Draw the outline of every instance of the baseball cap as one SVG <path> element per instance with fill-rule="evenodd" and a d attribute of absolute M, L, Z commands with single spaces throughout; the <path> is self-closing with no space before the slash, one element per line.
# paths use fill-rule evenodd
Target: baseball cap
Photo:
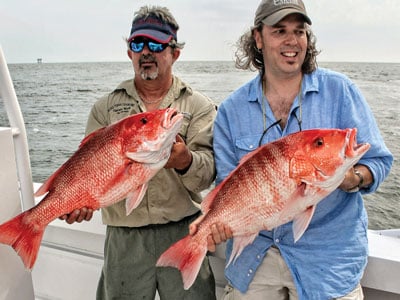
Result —
<path fill-rule="evenodd" d="M 306 12 L 305 6 L 302 0 L 262 0 L 257 9 L 255 14 L 254 25 L 257 26 L 261 23 L 264 23 L 265 25 L 272 26 L 276 24 L 285 17 L 290 14 L 296 13 L 301 14 L 304 18 L 306 23 L 311 25 L 312 23 Z"/>
<path fill-rule="evenodd" d="M 130 41 L 137 37 L 145 37 L 156 41 L 160 43 L 169 43 L 173 39 L 177 40 L 177 30 L 175 29 L 169 24 L 158 18 L 154 16 L 148 16 L 148 17 L 135 20 L 132 22 L 132 26 L 130 34 L 128 41 Z"/>

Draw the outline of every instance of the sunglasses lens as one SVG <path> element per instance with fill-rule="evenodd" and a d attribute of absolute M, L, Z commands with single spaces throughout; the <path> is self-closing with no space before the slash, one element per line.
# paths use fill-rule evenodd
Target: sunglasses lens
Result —
<path fill-rule="evenodd" d="M 163 44 L 149 41 L 148 44 L 148 48 L 149 46 L 150 51 L 154 52 L 158 53 L 156 52 L 161 52 L 166 48 L 168 44 Z"/>
<path fill-rule="evenodd" d="M 142 51 L 144 47 L 144 42 L 136 42 L 132 41 L 130 44 L 130 47 L 133 52 L 138 53 Z"/>

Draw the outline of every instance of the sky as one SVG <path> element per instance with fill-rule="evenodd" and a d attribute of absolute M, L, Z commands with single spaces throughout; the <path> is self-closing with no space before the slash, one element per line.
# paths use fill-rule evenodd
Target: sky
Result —
<path fill-rule="evenodd" d="M 178 33 L 178 40 L 186 43 L 179 60 L 233 60 L 236 40 L 253 24 L 254 14 L 260 0 L 158 0 L 37 0 L 33 1 L 19 0 L 0 0 L 0 45 L 8 63 L 34 63 L 39 57 L 45 62 L 127 61 L 125 38 L 129 35 L 133 14 L 143 5 L 160 5 L 168 7 L 175 17 L 180 26 Z M 312 28 L 317 38 L 317 47 L 321 52 L 317 61 L 364 62 L 400 62 L 400 0 L 304 0 L 309 15 L 313 23 Z"/>

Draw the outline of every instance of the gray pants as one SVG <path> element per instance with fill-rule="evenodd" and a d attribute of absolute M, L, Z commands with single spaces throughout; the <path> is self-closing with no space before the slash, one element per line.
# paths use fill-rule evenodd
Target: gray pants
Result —
<path fill-rule="evenodd" d="M 180 272 L 176 268 L 168 267 L 155 267 L 156 262 L 160 255 L 174 243 L 188 234 L 188 226 L 198 215 L 194 215 L 177 222 L 172 222 L 162 225 L 151 225 L 139 228 L 117 227 L 108 226 L 107 230 L 104 253 L 105 260 L 97 291 L 96 300 L 126 299 L 133 300 L 137 299 L 144 300 L 153 300 L 157 289 L 161 300 L 169 300 L 173 299 L 182 300 L 216 300 L 214 278 L 207 256 L 204 260 L 198 276 L 196 280 L 189 290 L 184 290 Z"/>

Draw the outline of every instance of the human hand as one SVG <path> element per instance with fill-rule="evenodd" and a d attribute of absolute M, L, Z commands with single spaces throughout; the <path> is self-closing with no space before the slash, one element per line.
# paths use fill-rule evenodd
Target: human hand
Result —
<path fill-rule="evenodd" d="M 84 220 L 87 221 L 91 220 L 91 219 L 93 216 L 93 209 L 92 209 L 84 207 L 83 208 L 74 210 L 74 211 L 69 214 L 65 214 L 59 217 L 60 220 L 64 220 L 67 222 L 65 223 L 71 224 L 75 222 L 80 223 Z"/>
<path fill-rule="evenodd" d="M 370 171 L 366 166 L 362 165 L 357 165 L 347 171 L 344 179 L 340 185 L 339 188 L 347 192 L 355 192 L 364 187 L 367 186 L 373 182 L 373 177 Z"/>
<path fill-rule="evenodd" d="M 190 166 L 192 162 L 192 155 L 190 151 L 182 137 L 179 135 L 176 136 L 176 141 L 173 145 L 172 147 L 170 156 L 164 168 L 173 168 L 179 171 L 180 170 L 187 170 Z"/>
<path fill-rule="evenodd" d="M 220 222 L 216 222 L 210 226 L 211 232 L 212 233 L 207 236 L 207 247 L 208 251 L 213 252 L 217 251 L 216 250 L 216 246 L 221 243 L 224 242 L 233 237 L 233 233 L 229 226 L 227 226 L 224 224 Z M 189 229 L 189 233 L 190 235 L 194 235 L 196 233 L 198 225 L 202 220 L 205 217 L 203 216 L 201 217 L 200 217 L 190 224 Z"/>

